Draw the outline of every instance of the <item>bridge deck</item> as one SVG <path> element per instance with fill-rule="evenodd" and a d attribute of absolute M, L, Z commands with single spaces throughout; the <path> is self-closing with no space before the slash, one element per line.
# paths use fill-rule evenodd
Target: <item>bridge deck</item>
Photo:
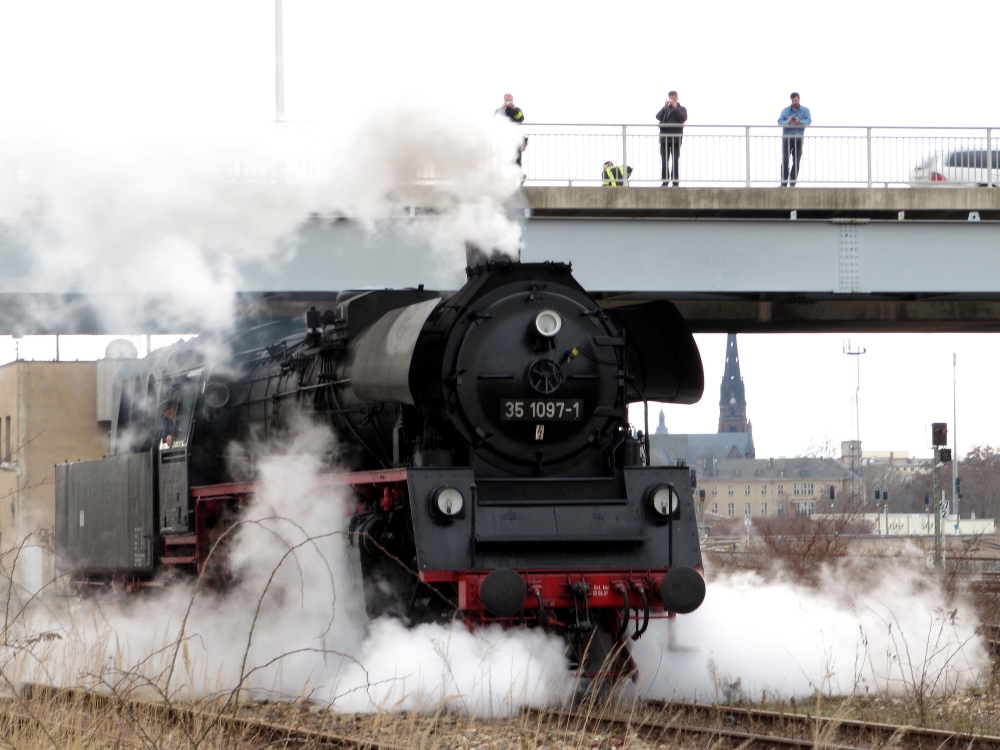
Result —
<path fill-rule="evenodd" d="M 646 217 L 789 218 L 792 211 L 797 211 L 797 218 L 861 218 L 898 220 L 901 211 L 904 219 L 939 220 L 968 220 L 969 212 L 978 212 L 981 220 L 1000 220 L 1000 188 L 946 187 L 897 188 L 765 187 L 679 187 L 675 188 L 627 187 L 547 187 L 525 186 L 522 192 L 533 217 Z"/>

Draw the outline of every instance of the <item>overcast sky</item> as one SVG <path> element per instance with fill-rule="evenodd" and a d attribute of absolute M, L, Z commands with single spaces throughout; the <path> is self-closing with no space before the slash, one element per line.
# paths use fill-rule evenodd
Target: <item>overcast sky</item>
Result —
<path fill-rule="evenodd" d="M 814 444 L 832 441 L 839 453 L 840 441 L 854 438 L 854 404 L 858 359 L 843 353 L 849 339 L 851 348 L 867 350 L 860 358 L 860 424 L 863 450 L 908 450 L 911 455 L 930 456 L 929 423 L 940 421 L 953 424 L 953 382 L 952 353 L 957 354 L 958 449 L 964 454 L 974 444 L 1000 444 L 1000 409 L 996 400 L 999 334 L 888 334 L 843 336 L 831 334 L 762 335 L 740 334 L 738 344 L 750 418 L 758 457 L 795 456 Z M 719 412 L 719 390 L 725 362 L 725 335 L 703 334 L 696 336 L 704 363 L 706 387 L 702 401 L 694 406 L 666 406 L 666 425 L 671 432 L 717 432 Z M 651 410 L 651 429 L 655 429 L 659 409 Z M 641 417 L 633 410 L 633 422 Z"/>
<path fill-rule="evenodd" d="M 491 113 L 505 91 L 513 92 L 531 122 L 649 122 L 670 89 L 677 89 L 693 123 L 771 124 L 793 89 L 800 91 L 817 124 L 1000 125 L 1000 101 L 987 82 L 996 64 L 997 3 L 952 1 L 947 7 L 873 0 L 799 3 L 780 1 L 692 3 L 634 2 L 331 2 L 327 0 L 285 0 L 286 109 L 289 119 L 353 121 L 408 105 L 452 113 Z M 190 121 L 268 120 L 274 116 L 274 8 L 272 0 L 174 0 L 167 2 L 34 0 L 30 2 L 0 2 L 0 95 L 6 118 L 63 123 L 69 128 L 115 119 Z"/>
<path fill-rule="evenodd" d="M 505 92 L 513 92 L 530 122 L 650 122 L 669 89 L 677 89 L 693 123 L 772 124 L 794 88 L 811 109 L 815 124 L 1000 126 L 1000 100 L 992 89 L 1000 11 L 996 2 L 954 2 L 945 7 L 873 1 L 716 3 L 610 2 L 353 3 L 285 0 L 286 114 L 289 119 L 323 123 L 333 134 L 375 117 L 427 111 L 458 120 L 489 116 Z M 270 0 L 142 2 L 16 2 L 0 1 L 0 96 L 4 123 L 84 134 L 120 129 L 196 128 L 266 123 L 274 117 L 274 5 Z M 997 336 L 850 336 L 869 351 L 861 360 L 861 433 L 866 448 L 901 449 L 926 455 L 925 424 L 951 418 L 951 352 L 959 354 L 959 447 L 1000 441 L 995 393 Z M 813 441 L 847 439 L 853 431 L 854 361 L 841 352 L 844 336 L 740 336 L 749 410 L 759 456 L 795 455 Z M 724 336 L 698 336 L 707 373 L 706 398 L 698 406 L 668 408 L 671 431 L 715 431 L 724 354 Z M 107 338 L 90 344 L 68 342 L 70 358 L 100 355 Z M 51 341 L 22 342 L 22 352 L 41 357 L 54 350 Z M 13 341 L 0 338 L 0 358 L 13 356 Z"/>

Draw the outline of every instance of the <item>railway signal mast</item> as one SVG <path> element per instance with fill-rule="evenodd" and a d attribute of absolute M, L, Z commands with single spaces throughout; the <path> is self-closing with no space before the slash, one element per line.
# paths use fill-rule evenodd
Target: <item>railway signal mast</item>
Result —
<path fill-rule="evenodd" d="M 947 423 L 932 423 L 933 466 L 933 496 L 935 539 L 934 563 L 936 568 L 941 568 L 943 564 L 942 545 L 942 498 L 943 490 L 941 486 L 940 468 L 952 460 L 952 450 L 946 447 L 947 443 Z"/>
<path fill-rule="evenodd" d="M 959 502 L 961 495 L 961 488 L 958 470 L 957 429 L 957 353 L 953 353 L 953 408 L 952 441 L 953 464 L 952 468 L 953 478 L 952 494 L 955 518 L 954 529 L 955 535 L 958 536 L 960 524 Z"/>

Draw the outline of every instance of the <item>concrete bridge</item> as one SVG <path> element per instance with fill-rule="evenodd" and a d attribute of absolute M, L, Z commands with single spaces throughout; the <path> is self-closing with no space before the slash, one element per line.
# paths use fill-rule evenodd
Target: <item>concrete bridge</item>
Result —
<path fill-rule="evenodd" d="M 664 296 L 674 301 L 696 331 L 1000 331 L 1000 190 L 993 188 L 603 188 L 531 187 L 523 189 L 533 217 L 527 224 L 525 258 L 571 257 L 582 281 L 591 288 L 634 291 L 642 296 Z"/>
<path fill-rule="evenodd" d="M 1000 331 L 1000 189 L 979 188 L 917 189 L 809 188 L 663 188 L 525 187 L 511 212 L 523 217 L 525 261 L 571 261 L 579 281 L 611 305 L 623 299 L 666 298 L 676 303 L 696 332 L 880 331 Z M 345 221 L 312 229 L 301 255 L 275 278 L 254 277 L 259 291 L 309 290 L 317 278 L 334 280 L 335 287 L 435 285 L 452 289 L 463 281 L 459 269 L 441 270 L 428 250 L 404 235 L 368 237 Z M 283 298 L 271 295 L 269 304 L 277 305 Z"/>
<path fill-rule="evenodd" d="M 523 261 L 572 261 L 577 278 L 608 305 L 638 298 L 666 298 L 676 303 L 694 330 L 703 332 L 880 331 L 1000 331 L 1000 188 L 680 187 L 527 187 L 512 202 L 508 211 L 524 225 Z M 329 304 L 340 289 L 418 285 L 456 289 L 465 279 L 459 263 L 443 263 L 412 229 L 427 217 L 401 218 L 398 229 L 370 236 L 350 222 L 314 219 L 304 227 L 305 242 L 294 259 L 280 265 L 246 265 L 240 303 L 254 315 L 281 314 Z M 0 332 L 94 333 L 104 331 L 90 299 L 79 295 L 23 294 L 0 272 Z M 137 322 L 135 331 L 157 332 L 163 327 L 152 301 L 148 318 Z M 198 331 L 199 322 L 192 319 L 188 329 Z"/>

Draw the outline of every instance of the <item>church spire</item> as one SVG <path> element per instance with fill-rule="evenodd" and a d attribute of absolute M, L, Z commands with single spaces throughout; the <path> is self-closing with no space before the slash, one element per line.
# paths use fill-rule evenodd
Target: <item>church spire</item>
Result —
<path fill-rule="evenodd" d="M 669 434 L 667 428 L 665 424 L 665 416 L 664 411 L 662 405 L 659 414 L 659 422 L 654 434 Z"/>
<path fill-rule="evenodd" d="M 727 340 L 725 370 L 720 389 L 720 415 L 718 433 L 732 432 L 748 432 L 748 426 L 744 384 L 741 376 L 736 334 L 728 334 Z"/>

